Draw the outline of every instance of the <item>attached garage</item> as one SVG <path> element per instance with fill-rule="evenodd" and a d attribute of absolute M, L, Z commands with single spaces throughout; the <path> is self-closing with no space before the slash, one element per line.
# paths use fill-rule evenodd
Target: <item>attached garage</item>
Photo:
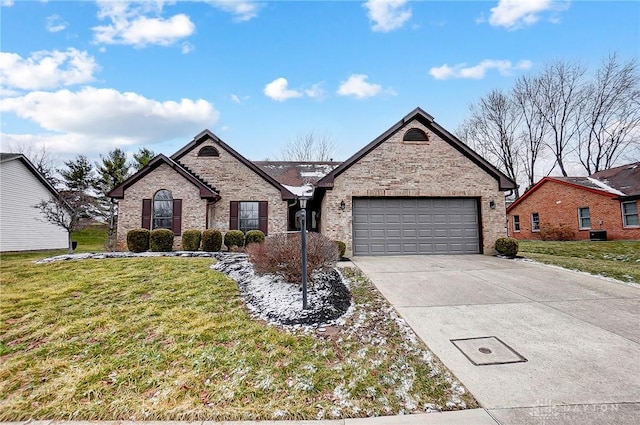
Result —
<path fill-rule="evenodd" d="M 380 197 L 376 198 L 353 198 L 353 255 L 399 255 L 422 254 L 480 254 L 480 224 L 477 198 L 455 198 L 439 197 L 401 198 Z"/>

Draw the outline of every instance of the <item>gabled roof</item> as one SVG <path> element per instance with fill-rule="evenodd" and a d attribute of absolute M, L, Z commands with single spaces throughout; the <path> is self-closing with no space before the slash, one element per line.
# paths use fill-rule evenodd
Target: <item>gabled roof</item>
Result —
<path fill-rule="evenodd" d="M 55 188 L 36 168 L 29 160 L 25 155 L 16 153 L 0 153 L 0 163 L 6 163 L 11 161 L 18 160 L 23 163 L 26 167 L 46 188 L 51 194 L 57 197 L 60 196 L 58 192 Z"/>
<path fill-rule="evenodd" d="M 510 190 L 516 188 L 516 183 L 514 182 L 448 131 L 435 122 L 433 117 L 418 107 L 411 112 L 378 137 L 317 182 L 318 187 L 333 187 L 334 179 L 348 169 L 362 158 L 388 139 L 410 121 L 416 120 L 432 131 L 449 144 L 498 181 L 500 190 Z"/>
<path fill-rule="evenodd" d="M 333 161 L 325 162 L 306 162 L 284 161 L 255 161 L 254 163 L 281 184 L 289 186 L 295 186 L 297 187 L 315 183 L 342 163 Z"/>
<path fill-rule="evenodd" d="M 538 182 L 507 207 L 506 211 L 509 212 L 523 201 L 534 193 L 547 182 L 551 182 L 576 188 L 611 198 L 617 198 L 619 194 L 601 187 L 596 184 L 588 177 L 545 177 Z"/>
<path fill-rule="evenodd" d="M 553 182 L 570 186 L 612 198 L 623 200 L 630 200 L 640 198 L 640 162 L 633 163 L 597 172 L 587 177 L 545 177 L 542 179 L 517 199 L 507 208 L 507 213 L 547 182 Z"/>
<path fill-rule="evenodd" d="M 202 143 L 207 140 L 212 140 L 216 143 L 223 149 L 274 187 L 281 191 L 282 199 L 296 199 L 297 197 L 274 178 L 252 162 L 247 159 L 225 143 L 218 137 L 208 129 L 206 129 L 194 137 L 192 141 L 171 156 L 174 161 L 179 161 L 183 156 Z"/>
<path fill-rule="evenodd" d="M 124 191 L 129 187 L 163 164 L 170 166 L 175 171 L 181 175 L 199 189 L 201 198 L 216 199 L 220 198 L 218 191 L 201 180 L 185 169 L 178 163 L 164 155 L 160 154 L 155 157 L 142 169 L 127 179 L 117 187 L 108 193 L 107 196 L 120 199 L 124 198 Z"/>

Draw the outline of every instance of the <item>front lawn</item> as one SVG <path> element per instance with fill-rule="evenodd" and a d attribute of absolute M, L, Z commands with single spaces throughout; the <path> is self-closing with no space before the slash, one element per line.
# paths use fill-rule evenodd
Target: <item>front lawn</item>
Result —
<path fill-rule="evenodd" d="M 211 269 L 212 259 L 178 258 L 150 258 L 68 261 L 37 265 L 32 262 L 34 254 L 0 257 L 0 421 L 22 421 L 30 419 L 89 420 L 213 420 L 310 419 L 372 416 L 476 406 L 472 398 L 410 333 L 408 329 L 370 283 L 354 275 L 352 288 L 355 310 L 346 318 L 336 336 L 320 336 L 310 332 L 284 330 L 250 318 L 234 281 Z"/>
<path fill-rule="evenodd" d="M 519 255 L 544 263 L 551 264 L 571 269 L 609 277 L 629 282 L 640 282 L 640 241 L 562 241 L 558 242 L 550 241 L 519 241 Z"/>

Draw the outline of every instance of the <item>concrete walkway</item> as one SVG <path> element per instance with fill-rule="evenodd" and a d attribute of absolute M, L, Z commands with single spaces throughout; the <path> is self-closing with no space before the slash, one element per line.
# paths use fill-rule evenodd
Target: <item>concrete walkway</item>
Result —
<path fill-rule="evenodd" d="M 640 288 L 539 264 L 478 255 L 456 256 L 355 257 L 354 262 L 373 282 L 430 348 L 474 395 L 484 409 L 500 423 L 509 424 L 640 424 Z M 481 364 L 511 362 L 505 364 Z"/>

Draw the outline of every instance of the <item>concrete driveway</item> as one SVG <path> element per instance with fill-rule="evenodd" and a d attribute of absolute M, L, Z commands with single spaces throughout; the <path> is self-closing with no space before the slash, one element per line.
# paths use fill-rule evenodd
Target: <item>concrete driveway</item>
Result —
<path fill-rule="evenodd" d="M 539 264 L 478 255 L 453 256 L 354 257 L 353 261 L 373 282 L 428 346 L 464 384 L 497 422 L 507 424 L 565 424 L 640 423 L 640 288 Z"/>

